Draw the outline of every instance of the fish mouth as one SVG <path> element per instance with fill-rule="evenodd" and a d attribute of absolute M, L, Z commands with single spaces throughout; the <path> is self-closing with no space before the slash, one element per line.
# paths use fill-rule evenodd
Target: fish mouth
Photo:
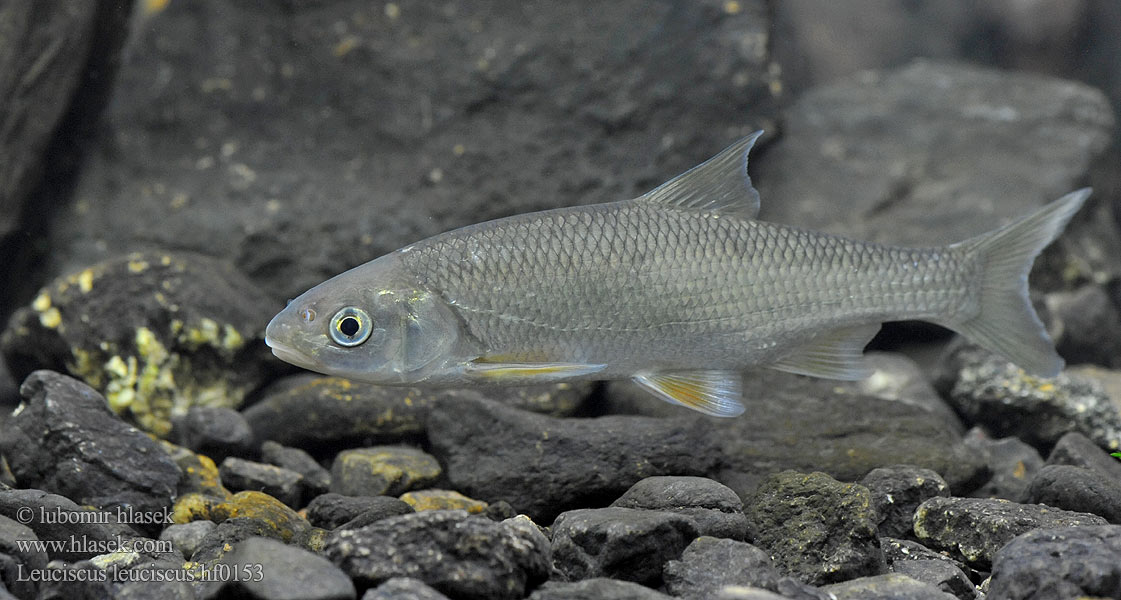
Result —
<path fill-rule="evenodd" d="M 270 347 L 274 356 L 285 362 L 310 370 L 317 370 L 319 367 L 316 362 L 306 355 L 291 348 L 266 336 L 265 341 L 266 345 Z"/>

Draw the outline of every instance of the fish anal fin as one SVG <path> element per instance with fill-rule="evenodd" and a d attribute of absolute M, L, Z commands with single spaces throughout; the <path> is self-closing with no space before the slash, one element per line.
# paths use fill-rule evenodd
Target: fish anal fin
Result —
<path fill-rule="evenodd" d="M 555 363 L 524 363 L 492 362 L 488 360 L 468 362 L 464 367 L 464 374 L 483 382 L 504 383 L 542 383 L 565 380 L 594 374 L 605 369 L 607 365 L 601 364 Z"/>
<path fill-rule="evenodd" d="M 743 387 L 741 374 L 737 372 L 716 370 L 696 370 L 640 374 L 633 377 L 634 381 L 658 397 L 671 403 L 685 406 L 711 416 L 722 417 L 733 417 L 741 415 L 745 409 L 741 401 Z"/>
<path fill-rule="evenodd" d="M 791 354 L 768 366 L 777 370 L 793 373 L 831 379 L 848 380 L 858 380 L 866 378 L 873 372 L 863 357 L 863 349 L 880 329 L 880 324 L 875 324 L 854 326 L 838 329 L 821 336 Z"/>
<path fill-rule="evenodd" d="M 760 205 L 759 194 L 752 185 L 747 169 L 749 151 L 763 132 L 760 130 L 732 144 L 710 159 L 670 180 L 640 197 L 635 201 L 666 205 L 680 208 L 718 212 L 754 219 L 758 214 Z"/>

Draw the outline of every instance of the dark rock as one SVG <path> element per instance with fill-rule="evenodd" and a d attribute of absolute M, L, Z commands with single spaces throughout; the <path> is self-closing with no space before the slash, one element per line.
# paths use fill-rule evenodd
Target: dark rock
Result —
<path fill-rule="evenodd" d="M 334 493 L 327 493 L 317 497 L 310 502 L 307 508 L 308 519 L 313 525 L 327 529 L 334 529 L 362 515 L 369 517 L 379 515 L 375 520 L 411 513 L 415 511 L 407 503 L 395 498 L 384 496 L 346 496 Z"/>
<path fill-rule="evenodd" d="M 0 435 L 0 447 L 21 486 L 38 487 L 99 508 L 132 510 L 139 517 L 154 517 L 168 512 L 180 475 L 179 468 L 159 444 L 112 413 L 101 395 L 80 381 L 51 371 L 36 371 L 26 379 L 20 390 L 26 401 L 16 415 L 7 421 Z M 167 521 L 162 518 L 159 523 L 133 523 L 146 530 L 159 530 Z"/>
<path fill-rule="evenodd" d="M 963 563 L 949 556 L 948 553 L 935 551 L 915 541 L 886 537 L 880 537 L 881 547 L 889 567 L 895 563 L 914 560 L 941 560 L 964 571 L 969 568 Z"/>
<path fill-rule="evenodd" d="M 114 600 L 198 600 L 191 586 L 184 581 L 156 581 L 131 581 L 123 584 L 115 591 Z"/>
<path fill-rule="evenodd" d="M 1043 504 L 1067 510 L 1098 515 L 1115 524 L 1121 524 L 1121 481 L 1106 477 L 1094 470 L 1068 465 L 1047 465 L 1036 474 L 1025 493 L 1024 502 Z"/>
<path fill-rule="evenodd" d="M 1016 536 L 1032 530 L 1081 525 L 1106 525 L 1105 519 L 1095 515 L 1060 510 L 1041 505 L 1020 504 L 998 499 L 954 498 L 937 497 L 926 501 L 916 511 L 914 519 L 914 531 L 918 539 L 928 547 L 948 551 L 954 556 L 964 559 L 970 565 L 983 569 L 988 566 L 997 551 Z"/>
<path fill-rule="evenodd" d="M 378 443 L 393 442 L 422 436 L 429 408 L 439 392 L 365 384 L 340 378 L 300 375 L 283 380 L 264 393 L 261 399 L 242 412 L 258 440 L 271 440 L 286 445 L 310 449 L 337 442 L 348 442 L 369 439 Z"/>
<path fill-rule="evenodd" d="M 750 544 L 733 540 L 708 537 L 697 537 L 684 551 L 679 560 L 671 560 L 665 564 L 663 575 L 666 590 L 674 596 L 687 599 L 706 600 L 713 598 L 727 585 L 755 587 L 776 591 L 780 575 L 766 552 Z"/>
<path fill-rule="evenodd" d="M 232 597 L 250 599 L 273 600 L 284 598 L 304 600 L 353 600 L 356 596 L 354 584 L 338 567 L 322 557 L 307 551 L 269 538 L 251 537 L 239 543 L 221 559 L 221 564 L 228 566 L 239 577 L 231 577 L 229 581 L 217 582 L 208 586 L 199 597 L 204 598 L 219 598 Z"/>
<path fill-rule="evenodd" d="M 671 600 L 671 596 L 659 592 L 647 587 L 635 583 L 607 578 L 592 578 L 576 582 L 570 582 L 550 581 L 532 593 L 526 600 Z"/>
<path fill-rule="evenodd" d="M 1099 91 L 1088 86 L 1054 78 L 960 65 L 917 61 L 900 69 L 862 73 L 807 92 L 788 111 L 782 139 L 755 165 L 762 202 L 762 218 L 872 241 L 925 246 L 956 242 L 1003 225 L 1084 184 L 1094 160 L 1108 148 L 1114 120 L 1108 101 Z M 1066 237 L 1079 243 L 1058 242 L 1062 252 L 1079 258 L 1060 261 L 1067 265 L 1089 265 L 1085 278 L 1115 273 L 1119 267 L 1106 257 L 1117 255 L 1109 239 L 1079 234 L 1096 226 L 1095 210 L 1088 206 Z M 1052 266 L 1042 275 L 1058 280 L 1059 268 Z"/>
<path fill-rule="evenodd" d="M 485 502 L 470 498 L 453 490 L 431 489 L 426 489 L 406 493 L 399 496 L 400 500 L 410 505 L 415 511 L 434 510 L 464 510 L 473 514 L 485 513 L 489 505 Z"/>
<path fill-rule="evenodd" d="M 949 486 L 938 474 L 927 469 L 905 465 L 896 465 L 874 469 L 858 482 L 868 489 L 877 516 L 876 520 L 878 535 L 882 537 L 911 537 L 913 525 L 912 520 L 915 509 L 927 499 L 937 496 L 949 496 Z"/>
<path fill-rule="evenodd" d="M 299 473 L 303 478 L 303 485 L 307 496 L 314 497 L 326 493 L 330 485 L 331 479 L 330 472 L 321 465 L 310 455 L 301 449 L 286 447 L 272 441 L 265 441 L 261 446 L 261 461 Z"/>
<path fill-rule="evenodd" d="M 752 529 L 748 538 L 773 556 L 779 570 L 813 586 L 886 572 L 886 566 L 876 534 L 876 514 L 868 489 L 856 484 L 843 484 L 822 473 L 804 474 L 786 470 L 763 481 L 744 509 Z"/>
<path fill-rule="evenodd" d="M 98 568 L 86 560 L 71 563 L 55 560 L 48 564 L 47 571 L 39 576 L 41 582 L 36 600 L 102 600 L 115 597 L 115 584 L 107 577 L 100 577 Z"/>
<path fill-rule="evenodd" d="M 611 508 L 574 510 L 560 514 L 551 526 L 553 566 L 565 580 L 571 581 L 597 577 L 607 577 L 647 584 L 657 584 L 662 576 L 663 566 L 667 561 L 680 557 L 684 549 L 697 535 L 696 525 L 691 519 L 675 513 L 615 507 Z"/>
<path fill-rule="evenodd" d="M 961 444 L 960 424 L 950 424 L 943 412 L 928 408 L 926 401 L 915 403 L 872 396 L 863 391 L 859 383 L 834 381 L 794 375 L 761 369 L 745 381 L 745 399 L 752 418 L 707 421 L 707 436 L 721 444 L 724 469 L 715 477 L 743 496 L 749 495 L 757 482 L 770 474 L 787 469 L 805 472 L 822 471 L 841 481 L 856 481 L 874 468 L 903 463 L 929 469 L 942 475 L 953 490 L 969 491 L 980 484 L 987 475 L 983 461 Z"/>
<path fill-rule="evenodd" d="M 910 560 L 891 565 L 891 573 L 903 575 L 952 595 L 960 600 L 969 600 L 978 598 L 978 592 L 976 588 L 961 569 L 945 561 L 937 560 Z"/>
<path fill-rule="evenodd" d="M 123 540 L 131 540 L 139 537 L 129 526 L 118 522 L 115 512 L 98 511 L 80 507 L 70 499 L 40 490 L 28 489 L 0 490 L 0 514 L 25 525 L 31 529 L 40 540 L 60 540 L 62 547 L 48 558 L 70 561 L 76 561 L 89 558 L 97 554 L 96 547 L 73 547 L 69 545 L 71 538 L 88 540 L 90 546 L 103 545 Z"/>
<path fill-rule="evenodd" d="M 370 589 L 362 596 L 361 600 L 448 600 L 447 596 L 443 595 L 426 584 L 419 580 L 405 577 L 396 577 L 388 580 L 375 589 Z"/>
<path fill-rule="evenodd" d="M 1050 465 L 1069 465 L 1081 467 L 1093 470 L 1105 477 L 1117 481 L 1121 481 L 1121 463 L 1084 435 L 1077 432 L 1072 432 L 1062 436 L 1049 455 L 1046 462 Z"/>
<path fill-rule="evenodd" d="M 442 473 L 440 465 L 434 457 L 422 451 L 413 448 L 400 446 L 381 446 L 346 450 L 336 456 L 331 469 L 331 491 L 342 495 L 361 496 L 398 495 L 409 490 L 425 487 L 435 482 Z"/>
<path fill-rule="evenodd" d="M 180 444 L 196 452 L 218 460 L 231 455 L 237 456 L 249 454 L 253 451 L 253 433 L 243 416 L 238 412 L 228 407 L 220 406 L 192 406 L 183 418 L 174 420 L 174 436 Z"/>
<path fill-rule="evenodd" d="M 1093 363 L 1114 368 L 1121 368 L 1121 313 L 1101 285 L 1087 284 L 1076 290 L 1068 292 L 1062 291 L 1050 293 L 1045 296 L 1045 302 L 1050 319 L 1048 330 L 1054 332 L 1053 338 L 1056 349 L 1070 364 Z"/>
<path fill-rule="evenodd" d="M 197 494 L 205 496 L 218 502 L 225 501 L 232 493 L 222 485 L 219 471 L 213 460 L 204 455 L 197 454 L 186 448 L 165 441 L 159 443 L 178 465 L 182 473 L 177 490 L 180 499 L 187 495 Z"/>
<path fill-rule="evenodd" d="M 277 529 L 264 519 L 251 517 L 234 517 L 222 521 L 199 541 L 191 560 L 206 566 L 214 565 L 222 561 L 230 551 L 243 541 L 256 537 L 266 537 L 281 541 L 281 536 Z"/>
<path fill-rule="evenodd" d="M 31 571 L 45 568 L 48 561 L 47 552 L 26 546 L 27 542 L 33 542 L 40 540 L 31 529 L 22 523 L 0 515 L 0 577 L 1 589 L 5 589 L 21 599 L 35 598 L 36 592 L 36 580 L 27 576 Z"/>
<path fill-rule="evenodd" d="M 1120 596 L 1119 587 L 1121 580 L 1121 526 L 1111 525 L 1092 527 L 1069 527 L 1032 531 L 1016 537 L 996 553 L 986 600 L 1026 600 L 1040 598 L 1115 598 Z"/>
<path fill-rule="evenodd" d="M 284 3 L 253 6 L 213 1 L 172 4 L 136 32 L 116 85 L 116 100 L 106 114 L 106 134 L 93 149 L 76 185 L 72 209 L 61 216 L 50 243 L 54 260 L 69 264 L 140 246 L 180 247 L 238 259 L 239 265 L 278 298 L 290 297 L 351 266 L 440 231 L 504 215 L 564 205 L 631 198 L 715 152 L 732 139 L 774 122 L 778 74 L 769 61 L 770 23 L 763 0 L 740 0 L 730 10 L 720 1 L 657 5 L 637 0 L 614 3 L 575 18 L 569 7 L 550 2 L 447 9 L 432 3 L 398 3 L 391 17 L 384 7 L 353 0 L 311 5 Z M 274 44 L 281 30 L 290 43 Z"/>
<path fill-rule="evenodd" d="M 205 518 L 219 523 L 219 527 L 207 538 L 227 536 L 231 544 L 248 536 L 237 537 L 244 533 L 278 539 L 285 542 L 305 545 L 316 549 L 319 541 L 326 535 L 326 531 L 314 527 L 296 511 L 269 495 L 255 491 L 243 491 L 232 495 L 227 501 L 203 506 L 191 514 L 191 518 Z M 252 522 L 245 525 L 236 527 L 231 532 L 223 533 L 221 530 L 227 520 L 242 520 Z M 177 517 L 181 514 L 177 509 Z"/>
<path fill-rule="evenodd" d="M 1121 442 L 1121 415 L 1098 382 L 1087 377 L 1064 373 L 1053 379 L 1042 379 L 1029 375 L 1005 359 L 971 345 L 960 345 L 944 359 L 945 380 L 941 383 L 948 391 L 950 400 L 969 422 L 982 424 L 996 436 L 1014 436 L 1044 451 L 1052 447 L 1066 432 L 1079 431 L 1103 447 L 1117 447 Z"/>
<path fill-rule="evenodd" d="M 179 552 L 183 555 L 185 559 L 190 560 L 202 542 L 211 531 L 215 529 L 216 524 L 208 520 L 200 520 L 187 523 L 170 525 L 161 532 L 160 539 L 170 541 Z"/>
<path fill-rule="evenodd" d="M 226 263 L 195 254 L 150 253 L 118 257 L 58 279 L 43 289 L 31 305 L 15 312 L 0 339 L 0 350 L 18 376 L 36 368 L 49 367 L 67 371 L 104 393 L 113 411 L 130 415 L 141 427 L 164 437 L 171 431 L 171 414 L 181 414 L 194 405 L 219 403 L 236 408 L 248 392 L 258 387 L 278 364 L 261 342 L 264 327 L 278 303 Z"/>
<path fill-rule="evenodd" d="M 233 457 L 224 459 L 218 470 L 224 484 L 234 491 L 253 490 L 267 493 L 291 507 L 298 508 L 303 491 L 303 477 L 299 473 L 280 467 L 255 462 Z"/>
<path fill-rule="evenodd" d="M 448 596 L 456 598 L 486 600 L 518 599 L 547 578 L 549 571 L 549 542 L 536 528 L 522 527 L 510 522 L 496 523 L 484 517 L 469 515 L 463 511 L 428 511 L 387 518 L 358 529 L 339 529 L 328 534 L 323 553 L 361 586 L 375 586 L 396 577 L 411 577 L 422 581 Z"/>
<path fill-rule="evenodd" d="M 505 500 L 523 513 L 543 522 L 566 509 L 618 496 L 638 480 L 655 475 L 702 475 L 717 462 L 709 422 L 693 417 L 669 420 L 637 417 L 613 416 L 591 419 L 558 419 L 506 407 L 496 402 L 465 397 L 440 402 L 432 411 L 428 424 L 432 450 L 445 466 L 452 488 L 487 502 Z"/>
<path fill-rule="evenodd" d="M 747 520 L 743 513 L 742 500 L 729 488 L 708 478 L 679 476 L 657 476 L 644 479 L 636 483 L 610 506 L 656 510 L 678 513 L 693 519 L 697 526 L 698 535 L 743 540 L 747 531 Z"/>
<path fill-rule="evenodd" d="M 978 428 L 973 428 L 965 438 L 966 445 L 984 457 L 992 476 L 988 482 L 969 495 L 984 498 L 1001 498 L 1014 501 L 1019 501 L 1031 480 L 1043 465 L 1043 459 L 1035 448 L 1014 437 L 991 439 Z"/>
<path fill-rule="evenodd" d="M 956 600 L 956 596 L 902 574 L 893 573 L 882 575 L 863 577 L 835 584 L 824 586 L 823 590 L 832 594 L 836 600 Z"/>
<path fill-rule="evenodd" d="M 503 404 L 554 417 L 569 417 L 586 410 L 586 402 L 595 389 L 596 382 L 576 382 L 568 383 L 524 386 L 511 386 L 488 390 L 487 397 Z"/>

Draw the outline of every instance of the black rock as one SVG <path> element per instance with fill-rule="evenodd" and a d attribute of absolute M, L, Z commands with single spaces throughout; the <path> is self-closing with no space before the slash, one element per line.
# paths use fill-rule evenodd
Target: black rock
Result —
<path fill-rule="evenodd" d="M 202 542 L 216 526 L 214 522 L 207 520 L 198 520 L 182 524 L 174 524 L 167 527 L 161 532 L 159 539 L 170 541 L 174 546 L 186 559 L 190 560 Z"/>
<path fill-rule="evenodd" d="M 697 535 L 697 527 L 693 520 L 675 513 L 624 508 L 575 509 L 559 515 L 551 527 L 553 565 L 564 580 L 570 581 L 598 577 L 606 577 L 655 585 L 661 580 L 663 567 L 667 561 L 680 557 L 684 549 Z"/>
<path fill-rule="evenodd" d="M 1121 368 L 1121 313 L 1103 286 L 1096 284 L 1087 284 L 1076 290 L 1055 292 L 1045 295 L 1045 302 L 1050 320 L 1048 330 L 1056 333 L 1054 341 L 1056 349 L 1068 364 L 1092 363 L 1114 368 Z"/>
<path fill-rule="evenodd" d="M 420 580 L 404 577 L 396 577 L 388 580 L 376 588 L 367 590 L 360 600 L 448 600 L 447 596 L 443 595 Z"/>
<path fill-rule="evenodd" d="M 1061 438 L 1048 456 L 1046 464 L 1069 465 L 1087 468 L 1095 471 L 1103 476 L 1116 481 L 1121 481 L 1121 463 L 1084 435 L 1077 432 L 1071 432 Z"/>
<path fill-rule="evenodd" d="M 172 431 L 171 417 L 199 404 L 237 407 L 246 395 L 272 376 L 279 364 L 261 341 L 264 328 L 277 303 L 226 262 L 196 254 L 151 252 L 123 255 L 58 279 L 42 290 L 30 306 L 16 310 L 0 339 L 0 351 L 19 377 L 39 368 L 65 370 L 103 393 L 114 411 L 131 417 L 144 429 L 164 437 Z"/>
<path fill-rule="evenodd" d="M 173 421 L 173 434 L 178 443 L 198 453 L 206 455 L 217 461 L 229 456 L 241 456 L 253 453 L 253 433 L 244 417 L 239 412 L 225 406 L 192 406 L 184 417 Z"/>
<path fill-rule="evenodd" d="M 159 444 L 112 413 L 101 395 L 80 381 L 51 371 L 36 371 L 25 380 L 20 391 L 26 401 L 21 410 L 5 423 L 0 438 L 0 447 L 21 487 L 36 487 L 68 497 L 80 503 L 106 509 L 127 508 L 139 516 L 163 515 L 168 511 L 180 477 L 180 469 Z M 137 523 L 143 530 L 158 530 L 165 522 Z"/>
<path fill-rule="evenodd" d="M 549 577 L 549 542 L 536 528 L 517 525 L 516 519 L 498 524 L 484 517 L 468 515 L 465 511 L 427 511 L 387 518 L 358 529 L 338 529 L 328 534 L 323 553 L 361 586 L 376 586 L 395 577 L 411 577 L 422 581 L 448 596 L 468 600 L 511 600 L 523 598 L 527 592 Z"/>
<path fill-rule="evenodd" d="M 841 483 L 822 473 L 806 474 L 786 470 L 765 480 L 746 504 L 745 512 L 751 525 L 750 539 L 773 557 L 779 570 L 813 586 L 887 572 L 886 565 L 876 534 L 876 514 L 869 491 L 861 485 Z"/>
<path fill-rule="evenodd" d="M 229 456 L 220 464 L 219 471 L 223 483 L 232 491 L 252 490 L 266 493 L 294 508 L 299 508 L 303 490 L 303 477 L 299 473 L 280 467 L 255 462 Z"/>
<path fill-rule="evenodd" d="M 1069 465 L 1047 465 L 1036 474 L 1025 493 L 1024 502 L 1043 504 L 1067 510 L 1098 515 L 1115 524 L 1121 524 L 1121 481 L 1105 477 L 1095 470 Z"/>
<path fill-rule="evenodd" d="M 89 558 L 98 554 L 97 547 L 115 543 L 119 540 L 131 540 L 139 537 L 130 526 L 118 522 L 116 513 L 94 510 L 80 507 L 70 499 L 40 490 L 28 489 L 0 490 L 0 514 L 25 525 L 31 529 L 40 540 L 60 540 L 54 544 L 62 546 L 48 558 L 70 561 L 76 561 Z M 80 544 L 75 546 L 70 545 L 71 538 L 88 541 L 88 547 Z"/>
<path fill-rule="evenodd" d="M 236 517 L 223 520 L 200 540 L 192 556 L 192 561 L 208 566 L 215 564 L 225 557 L 231 550 L 243 541 L 255 537 L 267 537 L 281 541 L 281 534 L 277 531 L 277 527 L 263 519 L 250 517 Z"/>
<path fill-rule="evenodd" d="M 747 531 L 747 520 L 743 513 L 743 502 L 730 488 L 710 479 L 699 477 L 677 476 L 655 476 L 638 481 L 610 506 L 656 510 L 678 513 L 693 519 L 698 529 L 698 535 L 743 540 Z"/>
<path fill-rule="evenodd" d="M 941 384 L 948 392 L 949 398 L 960 413 L 972 423 L 982 424 L 996 436 L 1015 436 L 1046 453 L 1067 432 L 1078 431 L 1103 447 L 1121 444 L 1121 416 L 1099 382 L 1086 376 L 1064 373 L 1053 379 L 1042 379 L 1028 375 L 1007 360 L 974 346 L 961 344 L 945 356 Z"/>
<path fill-rule="evenodd" d="M 882 537 L 895 537 L 904 538 L 912 536 L 912 520 L 915 509 L 924 501 L 934 496 L 949 496 L 949 486 L 938 474 L 928 469 L 906 465 L 896 465 L 871 470 L 859 483 L 868 489 L 877 515 L 876 519 L 878 535 Z"/>
<path fill-rule="evenodd" d="M 937 560 L 945 562 L 965 572 L 969 568 L 964 563 L 950 556 L 946 553 L 935 551 L 915 541 L 886 537 L 880 537 L 881 547 L 889 567 L 898 562 Z"/>
<path fill-rule="evenodd" d="M 261 446 L 261 461 L 299 473 L 303 478 L 303 486 L 308 497 L 315 497 L 327 492 L 331 481 L 330 472 L 317 462 L 313 457 L 303 450 L 297 448 L 287 447 L 270 440 L 264 442 Z"/>
<path fill-rule="evenodd" d="M 971 496 L 985 498 L 1000 498 L 1015 501 L 1021 500 L 1029 483 L 1043 465 L 1043 459 L 1035 448 L 1014 436 L 993 440 L 979 428 L 974 427 L 966 436 L 965 443 L 983 457 L 992 475 L 984 485 L 970 493 Z"/>
<path fill-rule="evenodd" d="M 684 419 L 659 419 L 639 417 L 613 416 L 590 419 L 559 419 L 510 408 L 495 402 L 465 397 L 439 402 L 430 415 L 428 428 L 433 453 L 446 465 L 451 487 L 471 497 L 490 502 L 505 499 L 519 511 L 544 522 L 561 511 L 619 495 L 642 478 L 658 475 L 703 475 L 717 462 L 710 424 L 695 417 Z"/>
<path fill-rule="evenodd" d="M 115 597 L 116 583 L 107 577 L 98 577 L 99 569 L 89 561 L 85 560 L 71 563 L 55 560 L 48 564 L 46 573 L 36 576 L 41 582 L 36 600 L 102 600 Z"/>
<path fill-rule="evenodd" d="M 379 446 L 344 450 L 336 456 L 331 469 L 331 492 L 353 496 L 375 496 L 384 495 L 395 496 L 410 490 L 429 486 L 439 478 L 442 472 L 439 462 L 429 454 L 411 447 L 399 446 Z"/>
<path fill-rule="evenodd" d="M 674 596 L 691 600 L 707 600 L 715 597 L 723 587 L 730 585 L 761 588 L 776 592 L 780 575 L 766 552 L 750 544 L 733 540 L 708 537 L 697 537 L 684 551 L 679 560 L 671 560 L 665 564 L 663 575 L 666 590 Z"/>
<path fill-rule="evenodd" d="M 112 600 L 198 600 L 190 584 L 184 581 L 162 581 L 157 579 L 146 581 L 131 581 L 124 583 L 117 588 Z"/>
<path fill-rule="evenodd" d="M 636 583 L 607 578 L 591 578 L 576 582 L 569 582 L 551 581 L 540 587 L 529 596 L 526 600 L 671 600 L 672 597 Z"/>
<path fill-rule="evenodd" d="M 902 574 L 891 573 L 875 576 L 863 577 L 822 587 L 824 591 L 831 593 L 836 600 L 957 600 L 957 597 L 934 586 L 924 583 Z"/>
<path fill-rule="evenodd" d="M 745 382 L 745 396 L 750 418 L 708 420 L 706 435 L 721 445 L 723 469 L 715 477 L 745 498 L 763 478 L 781 470 L 820 471 L 842 481 L 856 481 L 874 468 L 903 463 L 929 469 L 943 476 L 952 489 L 964 494 L 984 481 L 986 469 L 979 457 L 961 444 L 961 423 L 951 423 L 943 410 L 931 409 L 926 401 L 912 403 L 906 398 L 890 399 L 870 394 L 859 382 L 842 382 L 799 376 L 765 369 L 754 373 Z"/>
<path fill-rule="evenodd" d="M 1040 598 L 1121 598 L 1121 526 L 1105 526 L 1069 527 L 1032 531 L 1016 537 L 996 553 L 993 559 L 992 575 L 985 600 L 1026 600 Z"/>
<path fill-rule="evenodd" d="M 232 551 L 224 555 L 219 564 L 236 574 L 227 580 L 206 585 L 200 595 L 201 599 L 236 597 L 236 598 L 269 600 L 288 598 L 304 600 L 353 600 L 356 596 L 355 587 L 346 574 L 328 560 L 306 550 L 264 537 L 251 537 L 236 544 Z M 222 572 L 220 567 L 212 567 L 215 573 Z"/>
<path fill-rule="evenodd" d="M 937 497 L 926 501 L 917 509 L 914 519 L 914 531 L 919 541 L 931 548 L 949 551 L 951 555 L 965 560 L 968 564 L 981 569 L 987 568 L 996 552 L 1015 537 L 1030 530 L 1083 525 L 1105 525 L 1105 519 L 1096 515 L 1059 510 L 1041 505 L 1022 504 L 996 499 L 960 498 L 955 497 L 947 498 Z"/>
<path fill-rule="evenodd" d="M 307 505 L 307 518 L 313 525 L 327 529 L 334 529 L 360 516 L 374 520 L 413 513 L 414 509 L 406 503 L 396 498 L 384 496 L 346 496 L 334 493 L 329 493 L 318 496 Z"/>
<path fill-rule="evenodd" d="M 36 580 L 27 576 L 30 571 L 44 568 L 48 562 L 48 556 L 45 550 L 25 546 L 29 542 L 33 543 L 39 540 L 34 531 L 22 523 L 0 515 L 0 581 L 6 589 L 21 599 L 34 598 L 36 593 Z"/>
<path fill-rule="evenodd" d="M 962 600 L 972 600 L 978 598 L 978 591 L 964 570 L 965 566 L 950 558 L 927 548 L 916 542 L 891 538 L 881 538 L 881 545 L 888 563 L 890 572 L 902 574 L 952 594 Z"/>

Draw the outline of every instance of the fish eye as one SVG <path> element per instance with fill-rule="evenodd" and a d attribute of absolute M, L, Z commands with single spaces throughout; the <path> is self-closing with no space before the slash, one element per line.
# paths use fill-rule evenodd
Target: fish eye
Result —
<path fill-rule="evenodd" d="M 331 321 L 329 329 L 329 335 L 335 343 L 345 347 L 352 347 L 362 344 L 369 338 L 372 331 L 372 322 L 367 312 L 357 307 L 344 307 L 335 314 Z"/>

